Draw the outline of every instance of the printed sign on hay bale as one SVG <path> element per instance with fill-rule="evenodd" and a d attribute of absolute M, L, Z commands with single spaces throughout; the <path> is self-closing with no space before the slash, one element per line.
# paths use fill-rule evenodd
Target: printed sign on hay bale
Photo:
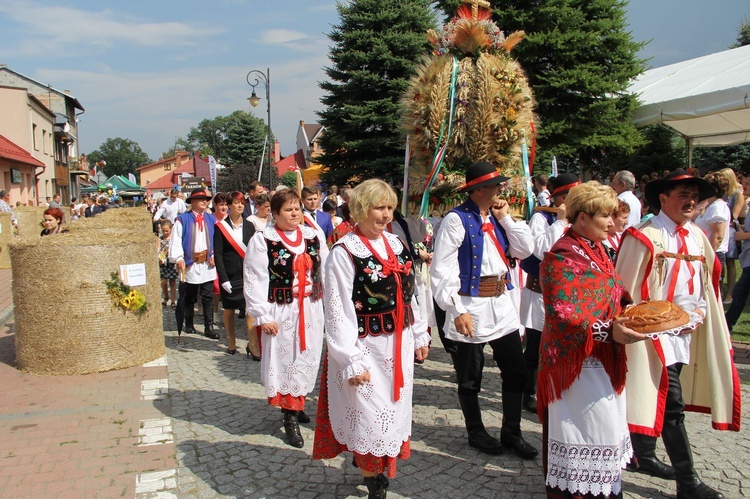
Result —
<path fill-rule="evenodd" d="M 155 235 L 123 229 L 119 231 L 80 231 L 46 237 L 36 242 L 20 242 L 11 244 L 13 276 L 17 366 L 23 370 L 40 374 L 66 375 L 99 372 L 135 366 L 155 359 L 165 354 L 161 306 L 146 307 L 141 313 L 125 311 L 114 305 L 106 282 L 112 279 L 112 273 L 119 277 L 120 265 L 145 263 L 146 285 L 134 287 L 142 296 L 143 304 L 160 303 L 160 280 L 156 255 L 157 239 Z"/>

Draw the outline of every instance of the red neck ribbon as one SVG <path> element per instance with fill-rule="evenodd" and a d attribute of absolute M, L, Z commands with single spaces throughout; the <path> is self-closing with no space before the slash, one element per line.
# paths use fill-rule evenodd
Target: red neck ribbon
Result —
<path fill-rule="evenodd" d="M 305 291 L 307 284 L 307 273 L 314 266 L 311 257 L 306 251 L 298 255 L 295 255 L 293 263 L 293 273 L 297 274 L 298 285 L 297 289 L 299 314 L 298 329 L 300 344 L 300 351 L 306 351 L 305 311 L 304 306 Z M 292 246 L 298 246 L 303 237 L 301 229 L 296 227 L 297 235 L 296 241 L 292 241 L 281 231 L 277 228 L 276 230 L 282 241 L 290 250 Z"/>
<path fill-rule="evenodd" d="M 683 262 L 687 266 L 689 274 L 688 289 L 690 294 L 694 294 L 694 280 L 695 270 L 691 262 L 687 261 L 676 260 L 668 288 L 667 301 L 673 301 L 680 268 Z M 680 241 L 680 247 L 677 254 L 688 255 L 686 237 L 690 232 L 682 226 L 677 226 L 675 233 Z"/>
<path fill-rule="evenodd" d="M 510 269 L 509 262 L 503 248 L 498 239 L 494 231 L 494 225 L 489 222 L 482 224 L 481 229 L 489 235 L 507 268 L 508 272 Z"/>

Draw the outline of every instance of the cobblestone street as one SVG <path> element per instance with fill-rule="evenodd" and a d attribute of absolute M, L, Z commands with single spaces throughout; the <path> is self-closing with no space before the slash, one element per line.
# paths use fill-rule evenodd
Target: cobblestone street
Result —
<path fill-rule="evenodd" d="M 168 309 L 164 322 L 167 355 L 143 366 L 84 376 L 38 376 L 16 371 L 13 321 L 0 328 L 0 498 L 36 497 L 40 498 L 67 497 L 203 498 L 226 497 L 257 498 L 325 498 L 366 497 L 366 491 L 358 470 L 351 466 L 349 454 L 329 461 L 313 461 L 311 455 L 317 398 L 310 397 L 306 411 L 314 420 L 302 428 L 306 446 L 299 450 L 286 445 L 281 413 L 267 405 L 259 374 L 260 364 L 243 356 L 245 340 L 238 341 L 239 353 L 226 355 L 226 332 L 218 342 L 198 335 L 184 335 L 178 344 L 173 314 Z M 512 455 L 486 456 L 468 447 L 454 386 L 454 373 L 448 357 L 436 343 L 429 360 L 416 368 L 412 457 L 399 463 L 398 477 L 390 482 L 389 497 L 429 498 L 433 497 L 544 498 L 541 459 L 526 462 Z M 712 431 L 708 415 L 687 413 L 687 424 L 700 477 L 730 498 L 750 496 L 750 442 L 746 409 L 741 433 Z M 482 402 L 485 423 L 490 432 L 498 436 L 501 424 L 500 375 L 487 358 Z M 625 498 L 674 497 L 674 483 L 626 472 L 624 476 Z M 541 426 L 534 415 L 525 413 L 522 426 L 528 441 L 541 448 Z M 738 369 L 746 384 L 750 378 L 749 349 L 737 344 Z M 744 408 L 750 401 L 750 384 L 742 385 Z M 657 453 L 665 458 L 661 442 Z"/>
<path fill-rule="evenodd" d="M 182 497 L 287 497 L 334 498 L 367 496 L 359 471 L 342 457 L 328 461 L 313 461 L 311 456 L 317 398 L 310 398 L 306 411 L 314 421 L 303 426 L 304 448 L 297 450 L 285 444 L 281 412 L 268 406 L 259 379 L 260 364 L 241 356 L 246 341 L 238 340 L 239 352 L 233 356 L 225 354 L 224 332 L 219 343 L 196 335 L 184 336 L 178 345 L 176 331 L 166 332 L 170 395 L 178 464 L 177 496 Z M 400 462 L 398 477 L 390 482 L 389 497 L 544 497 L 541 460 L 524 461 L 509 453 L 499 456 L 486 456 L 468 447 L 454 386 L 454 375 L 449 358 L 436 342 L 430 358 L 423 366 L 416 368 L 412 454 L 410 459 Z M 748 416 L 743 416 L 743 431 L 739 433 L 712 431 L 708 415 L 688 413 L 687 420 L 697 467 L 703 479 L 730 497 L 750 496 L 750 441 L 747 437 Z M 486 367 L 482 400 L 485 423 L 491 433 L 498 435 L 501 424 L 500 377 L 497 367 Z M 625 497 L 674 497 L 674 483 L 633 473 L 624 473 Z M 541 449 L 541 427 L 535 416 L 525 413 L 522 427 L 529 442 Z M 750 387 L 743 385 L 743 398 L 746 405 L 750 397 Z M 739 364 L 746 380 L 749 366 Z M 659 455 L 666 456 L 660 442 Z M 245 338 L 242 330 L 237 338 Z"/>

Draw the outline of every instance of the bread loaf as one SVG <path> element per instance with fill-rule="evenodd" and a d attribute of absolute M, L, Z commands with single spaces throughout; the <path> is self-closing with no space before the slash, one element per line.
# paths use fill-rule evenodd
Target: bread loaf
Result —
<path fill-rule="evenodd" d="M 688 313 L 684 311 L 681 307 L 671 302 L 662 300 L 656 300 L 641 303 L 628 308 L 622 313 L 620 317 L 626 317 L 632 319 L 624 325 L 635 331 L 646 334 L 671 330 L 687 324 L 690 320 Z"/>

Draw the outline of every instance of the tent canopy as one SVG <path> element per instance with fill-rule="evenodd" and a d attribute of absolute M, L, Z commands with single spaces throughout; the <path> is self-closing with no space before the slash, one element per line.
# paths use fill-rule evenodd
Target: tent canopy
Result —
<path fill-rule="evenodd" d="M 690 146 L 717 147 L 750 142 L 750 46 L 743 46 L 694 59 L 646 71 L 631 84 L 629 92 L 637 94 L 641 104 L 634 114 L 633 123 L 639 127 L 655 124 L 663 124 L 685 137 Z"/>
<path fill-rule="evenodd" d="M 99 186 L 110 184 L 117 189 L 117 195 L 129 197 L 132 196 L 141 196 L 146 193 L 147 189 L 131 182 L 125 177 L 118 175 L 113 175 L 101 184 L 80 189 L 82 193 L 97 193 Z"/>

